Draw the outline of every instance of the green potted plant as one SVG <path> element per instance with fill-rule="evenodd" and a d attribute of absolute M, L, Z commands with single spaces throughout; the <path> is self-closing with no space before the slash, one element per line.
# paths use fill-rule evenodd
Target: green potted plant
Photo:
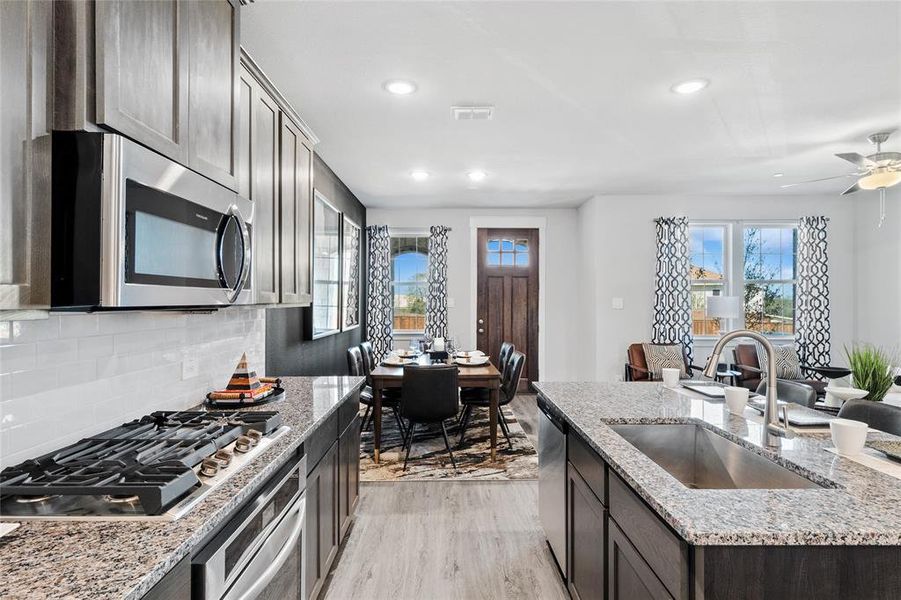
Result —
<path fill-rule="evenodd" d="M 845 351 L 848 361 L 848 365 L 852 372 L 855 387 L 869 391 L 865 399 L 873 401 L 881 401 L 892 386 L 894 381 L 892 367 L 896 362 L 896 356 L 882 348 L 871 344 L 856 344 L 849 350 L 846 346 Z"/>

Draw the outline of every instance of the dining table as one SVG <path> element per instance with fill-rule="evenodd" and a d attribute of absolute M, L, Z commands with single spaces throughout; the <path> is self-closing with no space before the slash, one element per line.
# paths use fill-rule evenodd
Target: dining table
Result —
<path fill-rule="evenodd" d="M 460 387 L 488 389 L 489 395 L 490 461 L 496 461 L 497 434 L 499 403 L 499 391 L 501 380 L 501 373 L 490 361 L 481 365 L 461 365 L 454 362 L 454 357 L 446 359 L 452 364 L 458 364 L 459 371 L 458 380 Z M 371 377 L 373 399 L 374 447 L 373 460 L 377 465 L 380 460 L 380 452 L 382 413 L 382 391 L 388 388 L 402 388 L 403 378 L 403 366 L 385 365 L 383 361 L 372 370 Z M 423 353 L 412 359 L 410 364 L 428 365 L 433 364 L 444 364 L 444 361 L 433 361 L 428 353 Z"/>

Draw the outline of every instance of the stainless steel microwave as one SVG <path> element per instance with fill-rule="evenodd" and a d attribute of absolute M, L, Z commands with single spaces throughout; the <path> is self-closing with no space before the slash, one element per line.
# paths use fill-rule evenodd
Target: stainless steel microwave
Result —
<path fill-rule="evenodd" d="M 214 307 L 253 302 L 250 288 L 252 203 L 230 190 L 118 134 L 83 132 L 54 132 L 53 139 L 51 302 L 54 309 L 82 310 L 197 307 Z"/>

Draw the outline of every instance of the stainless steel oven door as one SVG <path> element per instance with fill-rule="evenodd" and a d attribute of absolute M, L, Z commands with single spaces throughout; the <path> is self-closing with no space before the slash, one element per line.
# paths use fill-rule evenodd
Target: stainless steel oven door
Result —
<path fill-rule="evenodd" d="M 266 539 L 252 559 L 248 563 L 225 595 L 223 600 L 302 600 L 304 594 L 303 567 L 304 563 L 305 495 L 301 495 L 289 509 L 282 520 Z"/>
<path fill-rule="evenodd" d="M 103 153 L 102 224 L 101 308 L 209 306 L 252 303 L 250 288 L 252 203 L 220 185 L 117 134 L 104 135 Z"/>

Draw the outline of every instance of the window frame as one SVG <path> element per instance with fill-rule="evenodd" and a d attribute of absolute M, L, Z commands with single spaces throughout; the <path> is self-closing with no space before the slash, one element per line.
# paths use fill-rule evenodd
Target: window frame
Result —
<path fill-rule="evenodd" d="M 343 213 L 324 195 L 317 190 L 314 191 L 311 231 L 311 290 L 312 298 L 310 310 L 310 339 L 315 340 L 342 332 L 341 326 L 343 319 L 343 256 L 344 252 L 343 245 Z M 337 272 L 337 282 L 330 280 L 321 280 L 330 284 L 337 283 L 337 321 L 336 328 L 317 331 L 315 314 L 317 297 L 316 291 L 317 277 L 316 260 L 316 205 L 317 201 L 325 205 L 326 209 L 334 212 L 337 216 L 337 237 L 338 241 Z"/>
<path fill-rule="evenodd" d="M 744 299 L 745 288 L 749 282 L 765 285 L 783 285 L 790 284 L 793 288 L 792 330 L 796 332 L 797 312 L 797 237 L 795 237 L 795 245 L 793 254 L 795 258 L 794 279 L 764 279 L 746 280 L 744 270 L 745 265 L 744 248 L 744 236 L 745 230 L 750 228 L 789 229 L 797 231 L 798 221 L 763 221 L 749 220 L 740 222 L 741 228 L 738 243 L 741 247 L 742 256 L 741 267 L 741 286 L 735 293 Z M 794 340 L 795 334 L 770 334 L 758 332 L 770 339 L 777 341 L 785 341 Z M 746 321 L 743 313 L 741 320 L 741 327 L 746 329 Z"/>
<path fill-rule="evenodd" d="M 417 247 L 418 249 L 420 239 L 425 240 L 426 274 L 426 289 L 428 286 L 428 243 L 430 236 L 429 231 L 399 229 L 389 228 L 389 236 L 392 240 L 396 238 L 417 238 Z M 395 290 L 396 284 L 406 285 L 420 283 L 413 280 L 396 281 L 394 274 L 394 262 L 395 256 L 392 252 L 390 256 L 391 264 L 391 283 L 392 309 L 396 305 Z M 392 333 L 403 337 L 404 336 L 414 337 L 425 333 L 425 321 L 422 329 L 395 329 L 393 319 L 396 313 L 392 317 Z"/>
<path fill-rule="evenodd" d="M 689 219 L 689 226 L 723 226 L 725 230 L 724 247 L 725 260 L 724 277 L 725 281 L 724 292 L 727 296 L 737 296 L 743 299 L 746 282 L 744 275 L 744 232 L 746 228 L 770 228 L 797 229 L 799 223 L 795 220 L 757 220 Z M 742 315 L 736 319 L 728 319 L 723 325 L 723 330 L 745 329 L 746 323 L 743 310 Z M 767 338 L 776 342 L 789 342 L 794 340 L 794 334 L 764 334 Z M 765 283 L 784 283 L 793 285 L 795 302 L 797 301 L 797 270 L 794 280 L 753 280 Z M 717 340 L 720 335 L 696 335 L 694 340 Z M 690 279 L 690 285 L 703 280 Z M 795 309 L 795 324 L 798 317 Z"/>
<path fill-rule="evenodd" d="M 732 260 L 733 249 L 732 246 L 732 228 L 730 222 L 722 221 L 691 221 L 689 224 L 689 237 L 691 234 L 691 227 L 715 227 L 720 228 L 723 232 L 723 277 L 721 281 L 723 289 L 723 294 L 727 296 L 731 295 L 733 277 L 732 276 L 733 269 Z M 691 273 L 689 273 L 690 294 L 692 288 L 696 285 L 708 283 L 716 280 L 694 279 L 691 278 Z M 721 324 L 721 328 L 727 331 L 733 326 L 735 319 L 725 319 L 726 323 Z M 719 336 L 713 335 L 696 335 L 694 339 L 715 339 Z M 694 324 L 694 319 L 692 319 L 692 327 Z M 689 239 L 689 251 L 690 249 L 690 237 Z"/>

